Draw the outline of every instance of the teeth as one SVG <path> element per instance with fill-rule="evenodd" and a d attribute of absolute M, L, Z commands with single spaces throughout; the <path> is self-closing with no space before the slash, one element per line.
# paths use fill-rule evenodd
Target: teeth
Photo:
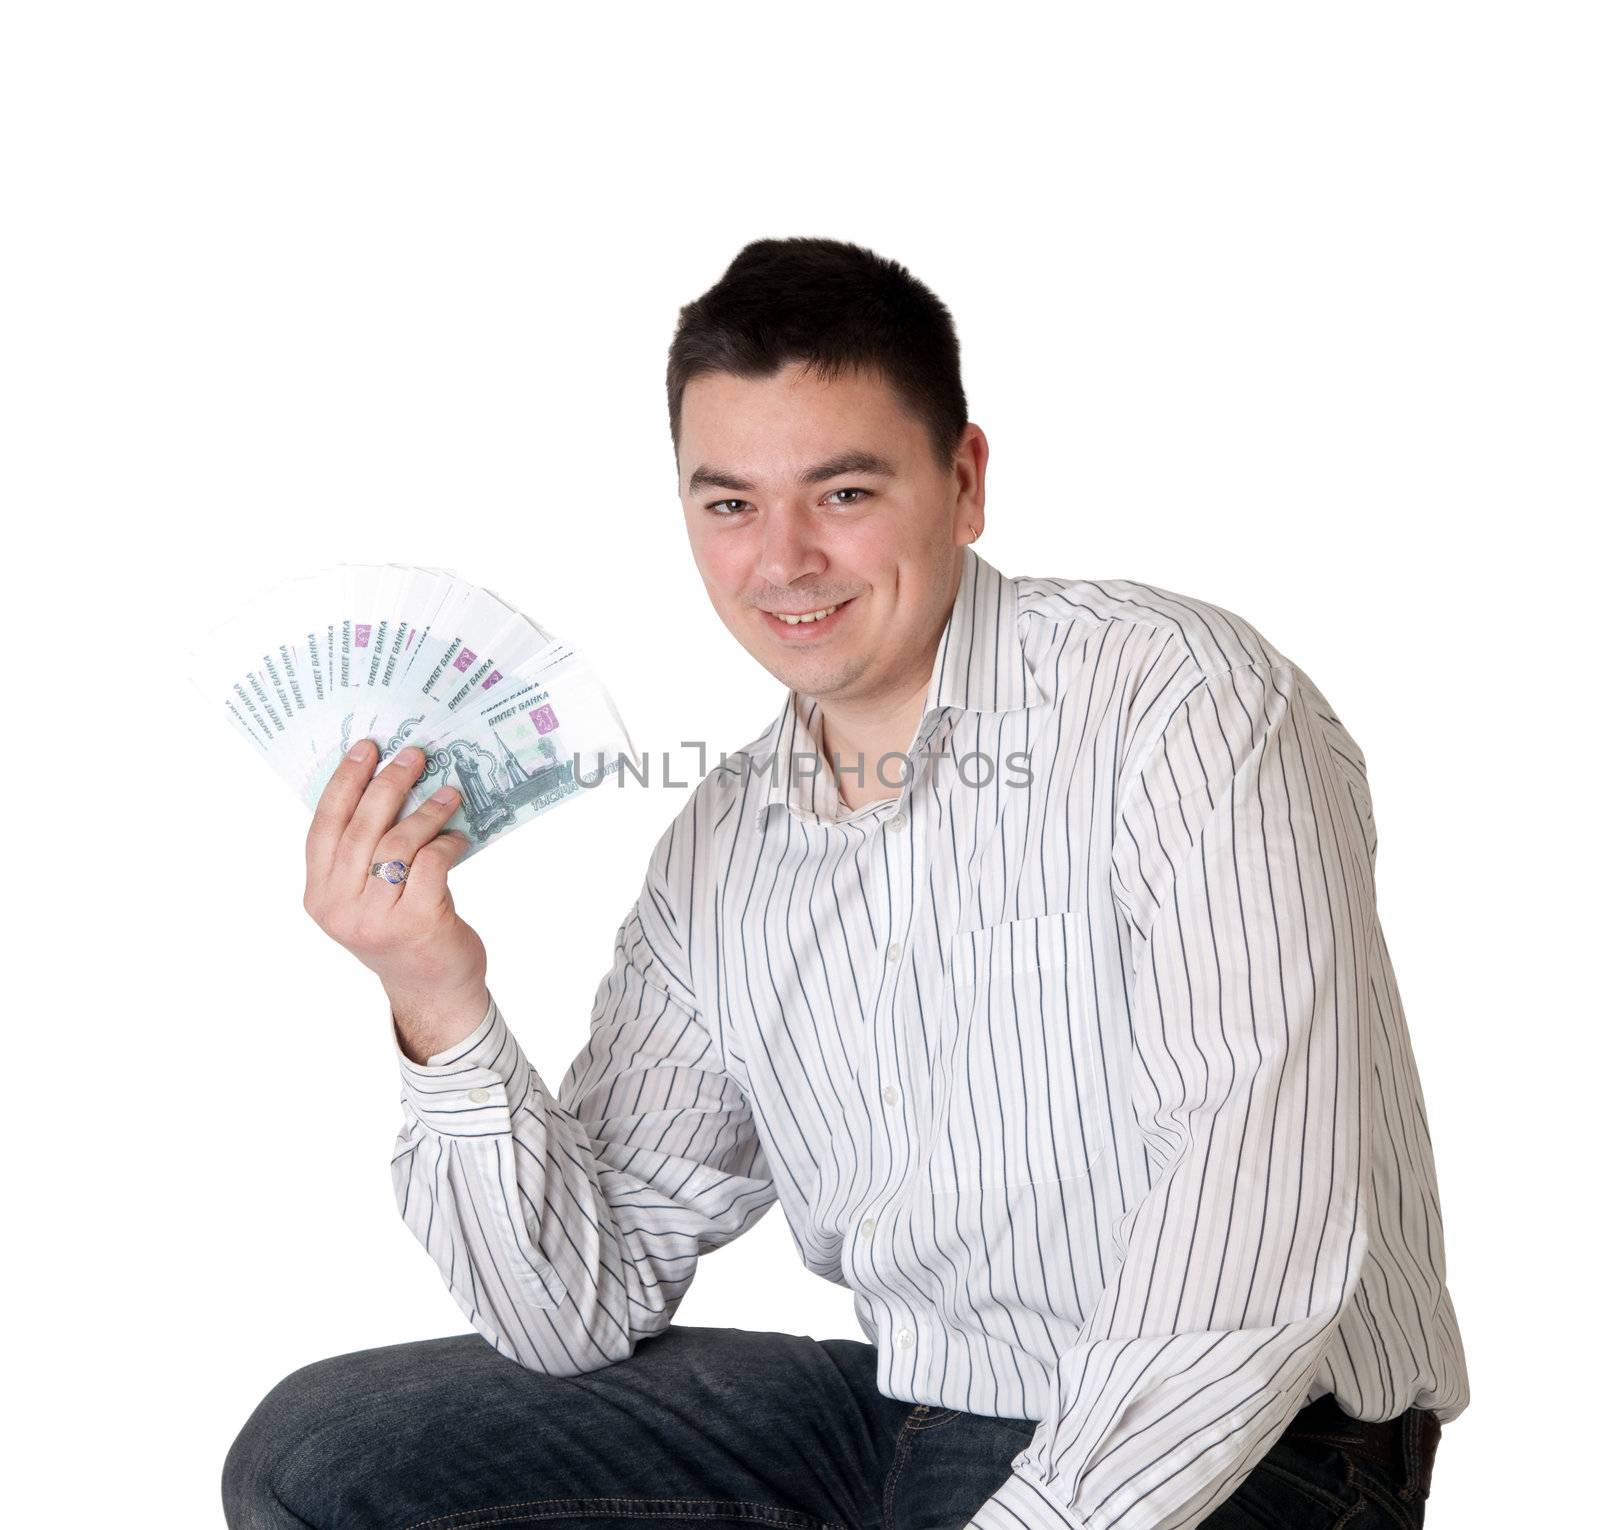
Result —
<path fill-rule="evenodd" d="M 827 608 L 797 616 L 775 613 L 785 623 L 791 625 L 798 625 L 818 620 L 829 615 L 839 607 L 833 606 Z"/>

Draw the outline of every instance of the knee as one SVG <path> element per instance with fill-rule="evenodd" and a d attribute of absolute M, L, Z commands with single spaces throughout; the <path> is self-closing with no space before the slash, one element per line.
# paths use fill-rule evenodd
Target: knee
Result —
<path fill-rule="evenodd" d="M 323 1377 L 335 1361 L 319 1361 L 288 1374 L 260 1399 L 229 1447 L 220 1479 L 225 1523 L 232 1530 L 305 1530 L 309 1522 L 288 1508 L 282 1495 L 291 1482 L 294 1468 L 317 1424 L 317 1396 L 323 1392 Z"/>

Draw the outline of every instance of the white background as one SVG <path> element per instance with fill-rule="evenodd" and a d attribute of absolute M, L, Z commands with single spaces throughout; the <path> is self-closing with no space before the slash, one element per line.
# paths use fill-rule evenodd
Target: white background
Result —
<path fill-rule="evenodd" d="M 1583 555 L 1596 497 L 1595 36 L 1591 8 L 1530 3 L 1121 7 L 754 6 L 76 5 L 9 7 L 0 46 L 3 493 L 9 520 L 8 1066 L 5 1177 L 11 1522 L 218 1526 L 222 1455 L 258 1397 L 290 1369 L 330 1353 L 469 1329 L 393 1203 L 387 1162 L 400 1117 L 386 1007 L 376 981 L 301 912 L 304 809 L 185 686 L 173 649 L 245 593 L 341 559 L 441 563 L 498 590 L 590 651 L 643 749 L 700 737 L 731 751 L 765 726 L 783 694 L 719 625 L 691 564 L 675 493 L 662 370 L 678 307 L 711 285 L 747 239 L 798 234 L 846 237 L 906 262 L 955 312 L 971 411 L 993 446 L 983 555 L 1007 573 L 1142 579 L 1242 613 L 1318 682 L 1366 752 L 1380 831 L 1379 898 L 1424 1085 L 1474 1400 L 1441 1445 L 1430 1527 L 1566 1523 L 1571 1463 L 1592 1452 L 1593 1268 L 1580 1251 L 1592 1203 L 1593 578 Z M 650 846 L 688 792 L 634 787 L 555 812 L 461 869 L 456 896 L 489 945 L 492 985 L 530 1058 L 554 1082 L 575 1053 Z M 779 1209 L 703 1265 L 679 1321 L 858 1337 L 848 1293 L 805 1274 Z"/>

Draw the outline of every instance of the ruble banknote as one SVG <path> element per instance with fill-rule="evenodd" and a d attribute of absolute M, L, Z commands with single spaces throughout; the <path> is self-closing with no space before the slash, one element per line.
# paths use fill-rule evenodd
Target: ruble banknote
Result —
<path fill-rule="evenodd" d="M 197 635 L 189 647 L 189 677 L 206 704 L 221 714 L 312 809 L 333 771 L 353 743 L 370 738 L 379 746 L 379 767 L 407 744 L 424 749 L 425 766 L 400 810 L 405 814 L 444 784 L 457 788 L 461 800 L 446 826 L 468 836 L 467 858 L 511 829 L 615 773 L 636 756 L 614 702 L 580 651 L 491 592 L 445 569 L 395 564 L 345 563 L 292 579 L 245 603 L 225 621 Z"/>

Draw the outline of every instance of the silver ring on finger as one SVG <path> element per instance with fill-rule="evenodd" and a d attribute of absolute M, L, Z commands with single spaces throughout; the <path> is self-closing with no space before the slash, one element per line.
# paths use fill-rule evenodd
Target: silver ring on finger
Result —
<path fill-rule="evenodd" d="M 406 880 L 409 872 L 408 863 L 400 859 L 392 859 L 375 863 L 370 867 L 370 874 L 392 884 L 399 884 Z"/>

